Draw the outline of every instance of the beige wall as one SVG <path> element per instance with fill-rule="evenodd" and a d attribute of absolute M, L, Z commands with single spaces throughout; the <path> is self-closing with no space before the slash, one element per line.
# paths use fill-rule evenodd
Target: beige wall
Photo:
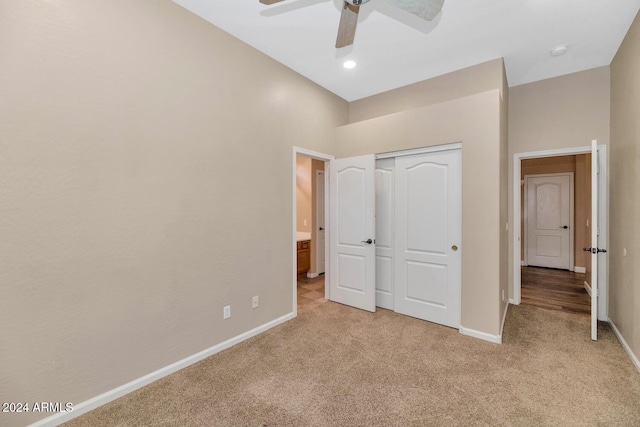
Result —
<path fill-rule="evenodd" d="M 587 224 L 587 220 L 590 216 L 591 207 L 590 203 L 591 181 L 590 174 L 586 176 L 588 164 L 590 170 L 591 155 L 587 154 L 573 155 L 521 160 L 521 181 L 527 175 L 566 173 L 570 172 L 574 174 L 574 266 L 586 268 L 590 265 L 590 257 L 587 252 L 582 251 L 584 247 L 590 247 L 590 230 Z M 524 187 L 522 185 L 521 198 L 521 236 L 525 236 L 524 227 L 524 202 L 525 198 Z M 521 241 L 521 259 L 524 260 L 524 237 Z"/>
<path fill-rule="evenodd" d="M 297 231 L 304 232 L 311 232 L 312 228 L 312 172 L 311 167 L 312 159 L 308 157 L 298 155 L 296 159 L 296 205 L 297 214 L 296 218 L 297 226 Z"/>
<path fill-rule="evenodd" d="M 500 160 L 500 218 L 499 222 L 500 226 L 500 296 L 500 320 L 505 318 L 509 302 L 509 288 L 508 273 L 509 267 L 508 263 L 509 257 L 508 251 L 509 243 L 509 238 L 508 215 L 509 210 L 508 203 L 509 199 L 508 188 L 508 145 L 509 141 L 508 136 L 509 108 L 509 88 L 503 61 L 501 61 L 501 74 L 502 94 L 500 106 L 500 151 L 499 156 Z M 501 321 L 501 328 L 503 325 L 502 320 Z"/>
<path fill-rule="evenodd" d="M 509 209 L 509 223 L 517 225 L 510 230 L 516 229 L 519 219 L 514 222 L 512 205 L 513 183 L 513 156 L 517 153 L 522 153 L 590 146 L 592 139 L 597 139 L 600 144 L 608 145 L 610 124 L 610 86 L 609 67 L 600 67 L 595 69 L 510 88 L 509 95 L 509 169 L 508 177 Z M 513 266 L 513 239 L 510 232 L 509 245 L 509 266 Z M 513 283 L 513 269 L 509 267 L 509 283 Z M 513 297 L 512 288 L 509 297 Z"/>
<path fill-rule="evenodd" d="M 319 225 L 317 221 L 317 206 L 316 191 L 317 171 L 324 171 L 325 162 L 316 159 L 312 159 L 311 162 L 312 210 L 312 229 L 311 231 L 312 241 L 310 253 L 311 258 L 310 271 L 313 274 L 318 273 L 317 258 L 317 248 L 316 243 L 318 227 Z"/>
<path fill-rule="evenodd" d="M 609 315 L 634 353 L 637 361 L 640 356 L 640 268 L 640 227 L 638 223 L 640 216 L 640 194 L 638 188 L 640 180 L 640 13 L 636 18 L 611 65 L 611 126 L 610 187 L 610 242 L 607 255 L 610 263 L 610 286 Z M 622 253 L 626 248 L 626 256 Z"/>
<path fill-rule="evenodd" d="M 0 325 L 0 401 L 57 401 L 79 403 L 292 312 L 292 146 L 332 154 L 336 127 L 346 122 L 348 103 L 167 0 L 46 2 L 22 0 L 2 3 L 0 53 L 0 260 Z M 1 426 L 24 425 L 49 414 L 0 415 Z M 222 306 L 232 305 L 232 318 L 222 320 Z M 251 296 L 260 295 L 260 309 L 251 310 Z"/>
<path fill-rule="evenodd" d="M 360 121 L 405 111 L 483 92 L 498 88 L 504 92 L 508 91 L 502 58 L 491 61 L 440 76 L 352 102 L 349 107 L 350 123 L 354 123 Z"/>
<path fill-rule="evenodd" d="M 493 335 L 500 333 L 500 229 L 500 110 L 501 98 L 499 88 L 488 92 L 355 123 L 337 128 L 337 158 L 393 151 L 458 142 L 462 142 L 462 315 L 462 327 Z"/>

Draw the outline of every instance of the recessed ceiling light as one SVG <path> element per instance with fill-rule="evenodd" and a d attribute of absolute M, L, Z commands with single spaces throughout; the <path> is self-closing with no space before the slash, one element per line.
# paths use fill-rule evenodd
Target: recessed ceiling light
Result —
<path fill-rule="evenodd" d="M 352 69 L 356 67 L 356 62 L 352 60 L 347 60 L 349 61 L 345 61 L 343 65 L 345 69 Z"/>
<path fill-rule="evenodd" d="M 564 55 L 568 50 L 568 46 L 566 45 L 558 45 L 550 51 L 551 56 L 556 57 Z"/>

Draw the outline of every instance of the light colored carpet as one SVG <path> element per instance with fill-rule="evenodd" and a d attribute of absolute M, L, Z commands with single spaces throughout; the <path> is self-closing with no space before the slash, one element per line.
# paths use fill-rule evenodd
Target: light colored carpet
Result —
<path fill-rule="evenodd" d="M 640 375 L 607 325 L 601 325 L 599 342 L 589 340 L 589 317 L 521 305 L 509 307 L 502 346 L 461 335 L 459 331 L 383 310 L 371 313 L 329 302 L 301 312 L 297 318 L 71 421 L 70 426 L 294 426 L 640 426 Z"/>

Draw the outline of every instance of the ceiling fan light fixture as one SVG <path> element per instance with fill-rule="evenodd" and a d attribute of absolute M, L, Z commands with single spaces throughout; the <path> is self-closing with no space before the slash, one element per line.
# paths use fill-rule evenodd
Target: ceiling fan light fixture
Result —
<path fill-rule="evenodd" d="M 348 69 L 352 69 L 356 67 L 356 62 L 352 60 L 348 60 L 343 63 L 344 68 Z"/>

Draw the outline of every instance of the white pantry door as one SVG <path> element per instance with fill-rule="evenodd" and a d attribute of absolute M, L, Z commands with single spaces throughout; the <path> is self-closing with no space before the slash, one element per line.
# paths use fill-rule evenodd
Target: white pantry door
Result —
<path fill-rule="evenodd" d="M 571 226 L 572 174 L 558 174 L 556 175 L 534 176 L 527 176 L 527 265 L 535 266 L 571 270 Z"/>
<path fill-rule="evenodd" d="M 375 308 L 375 185 L 374 177 L 375 161 L 374 155 L 330 160 L 330 235 L 329 239 L 330 251 L 330 300 L 340 303 L 374 312 Z"/>
<path fill-rule="evenodd" d="M 461 149 L 396 158 L 395 167 L 396 190 L 395 229 L 396 236 L 395 277 L 395 312 L 456 328 L 460 328 L 461 299 Z"/>

